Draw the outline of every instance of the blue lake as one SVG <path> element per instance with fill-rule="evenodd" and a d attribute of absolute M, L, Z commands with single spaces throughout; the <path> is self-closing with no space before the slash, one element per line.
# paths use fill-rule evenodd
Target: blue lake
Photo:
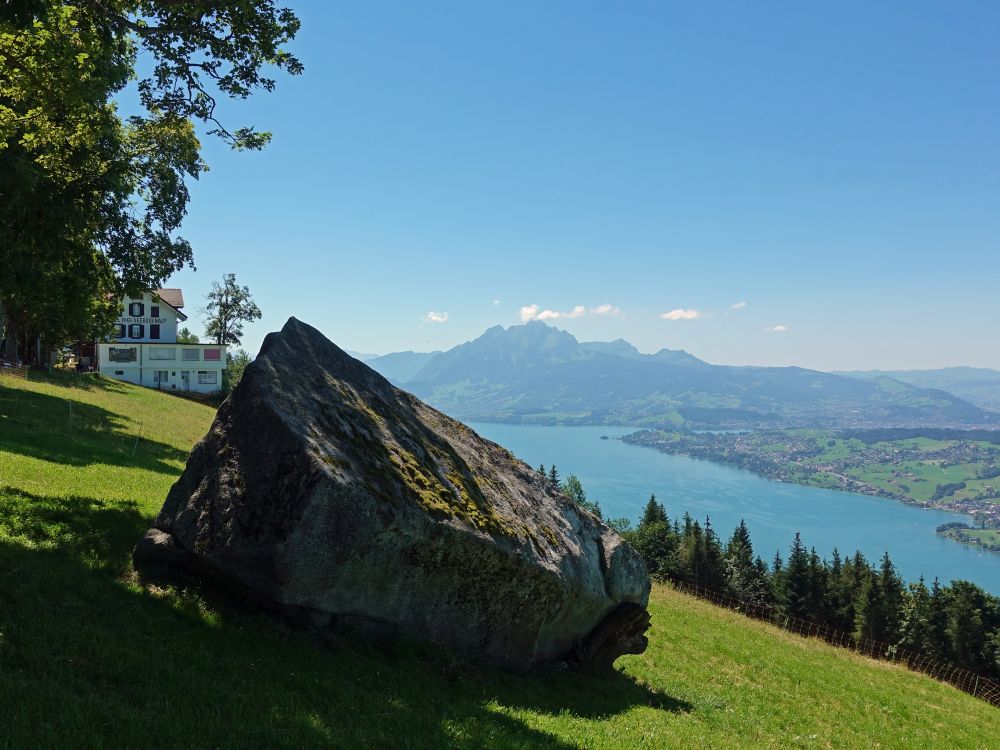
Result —
<path fill-rule="evenodd" d="M 708 515 L 717 533 L 725 541 L 742 517 L 748 523 L 756 552 L 769 562 L 779 548 L 784 559 L 795 532 L 801 532 L 804 543 L 828 558 L 835 546 L 844 556 L 859 549 L 873 562 L 887 550 L 902 576 L 911 581 L 922 575 L 929 581 L 936 576 L 943 582 L 958 579 L 971 580 L 994 594 L 1000 594 L 1000 554 L 985 553 L 935 535 L 935 527 L 948 521 L 971 521 L 967 516 L 912 507 L 891 500 L 769 481 L 739 469 L 626 444 L 617 439 L 601 440 L 602 434 L 614 439 L 632 432 L 633 428 L 589 427 L 551 427 L 480 423 L 472 423 L 473 430 L 502 445 L 533 466 L 556 464 L 561 475 L 577 474 L 592 500 L 598 500 L 606 517 L 626 517 L 635 522 L 652 492 L 664 503 L 671 518 L 688 513 L 701 521 Z"/>

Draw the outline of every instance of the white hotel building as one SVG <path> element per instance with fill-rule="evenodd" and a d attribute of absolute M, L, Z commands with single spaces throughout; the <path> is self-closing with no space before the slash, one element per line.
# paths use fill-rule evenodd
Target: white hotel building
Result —
<path fill-rule="evenodd" d="M 117 379 L 156 389 L 212 393 L 220 390 L 227 361 L 227 351 L 225 345 L 209 344 L 177 344 L 177 324 L 188 319 L 180 309 L 185 305 L 181 289 L 158 289 L 135 298 L 126 297 L 123 302 L 123 315 L 118 319 L 116 336 L 112 341 L 98 344 L 98 366 L 101 373 Z"/>

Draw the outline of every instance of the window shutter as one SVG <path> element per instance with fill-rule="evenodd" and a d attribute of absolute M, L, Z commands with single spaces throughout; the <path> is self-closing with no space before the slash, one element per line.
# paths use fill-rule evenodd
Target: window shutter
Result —
<path fill-rule="evenodd" d="M 150 339 L 160 339 L 160 324 L 150 324 Z"/>

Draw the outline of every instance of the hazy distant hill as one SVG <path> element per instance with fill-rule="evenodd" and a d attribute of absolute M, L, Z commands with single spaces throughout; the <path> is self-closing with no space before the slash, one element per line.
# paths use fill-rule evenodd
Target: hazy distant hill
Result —
<path fill-rule="evenodd" d="M 404 383 L 411 379 L 432 359 L 442 352 L 423 352 L 403 351 L 374 357 L 364 361 L 379 372 L 385 377 L 396 383 Z"/>
<path fill-rule="evenodd" d="M 889 377 L 922 388 L 935 388 L 947 391 L 982 408 L 1000 412 L 1000 371 L 984 368 L 962 367 L 950 367 L 930 370 L 857 371 L 837 373 L 857 378 L 870 379 L 881 377 Z"/>
<path fill-rule="evenodd" d="M 738 367 L 711 365 L 683 351 L 666 350 L 646 356 L 625 341 L 579 343 L 571 334 L 540 322 L 506 328 L 495 326 L 476 339 L 440 353 L 399 352 L 372 360 L 368 364 L 442 410 L 463 419 L 552 424 L 660 425 L 685 422 L 697 426 L 809 425 L 826 426 L 962 426 L 1000 422 L 1000 418 L 947 392 L 917 387 L 888 377 L 864 379 L 792 367 Z"/>

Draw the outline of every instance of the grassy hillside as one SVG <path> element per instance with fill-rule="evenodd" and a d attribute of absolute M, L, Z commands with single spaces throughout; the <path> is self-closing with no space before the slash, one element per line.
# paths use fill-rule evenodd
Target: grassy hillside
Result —
<path fill-rule="evenodd" d="M 602 747 L 829 748 L 896 747 L 995 748 L 997 710 L 931 679 L 780 631 L 661 587 L 653 590 L 651 646 L 645 655 L 620 659 L 618 673 L 611 679 L 556 672 L 529 676 L 461 666 L 434 654 L 291 632 L 267 618 L 220 605 L 195 589 L 142 589 L 130 569 L 129 554 L 182 468 L 186 453 L 211 422 L 212 412 L 207 406 L 121 384 L 86 380 L 0 381 L 0 727 L 0 747 L 249 747 Z"/>

